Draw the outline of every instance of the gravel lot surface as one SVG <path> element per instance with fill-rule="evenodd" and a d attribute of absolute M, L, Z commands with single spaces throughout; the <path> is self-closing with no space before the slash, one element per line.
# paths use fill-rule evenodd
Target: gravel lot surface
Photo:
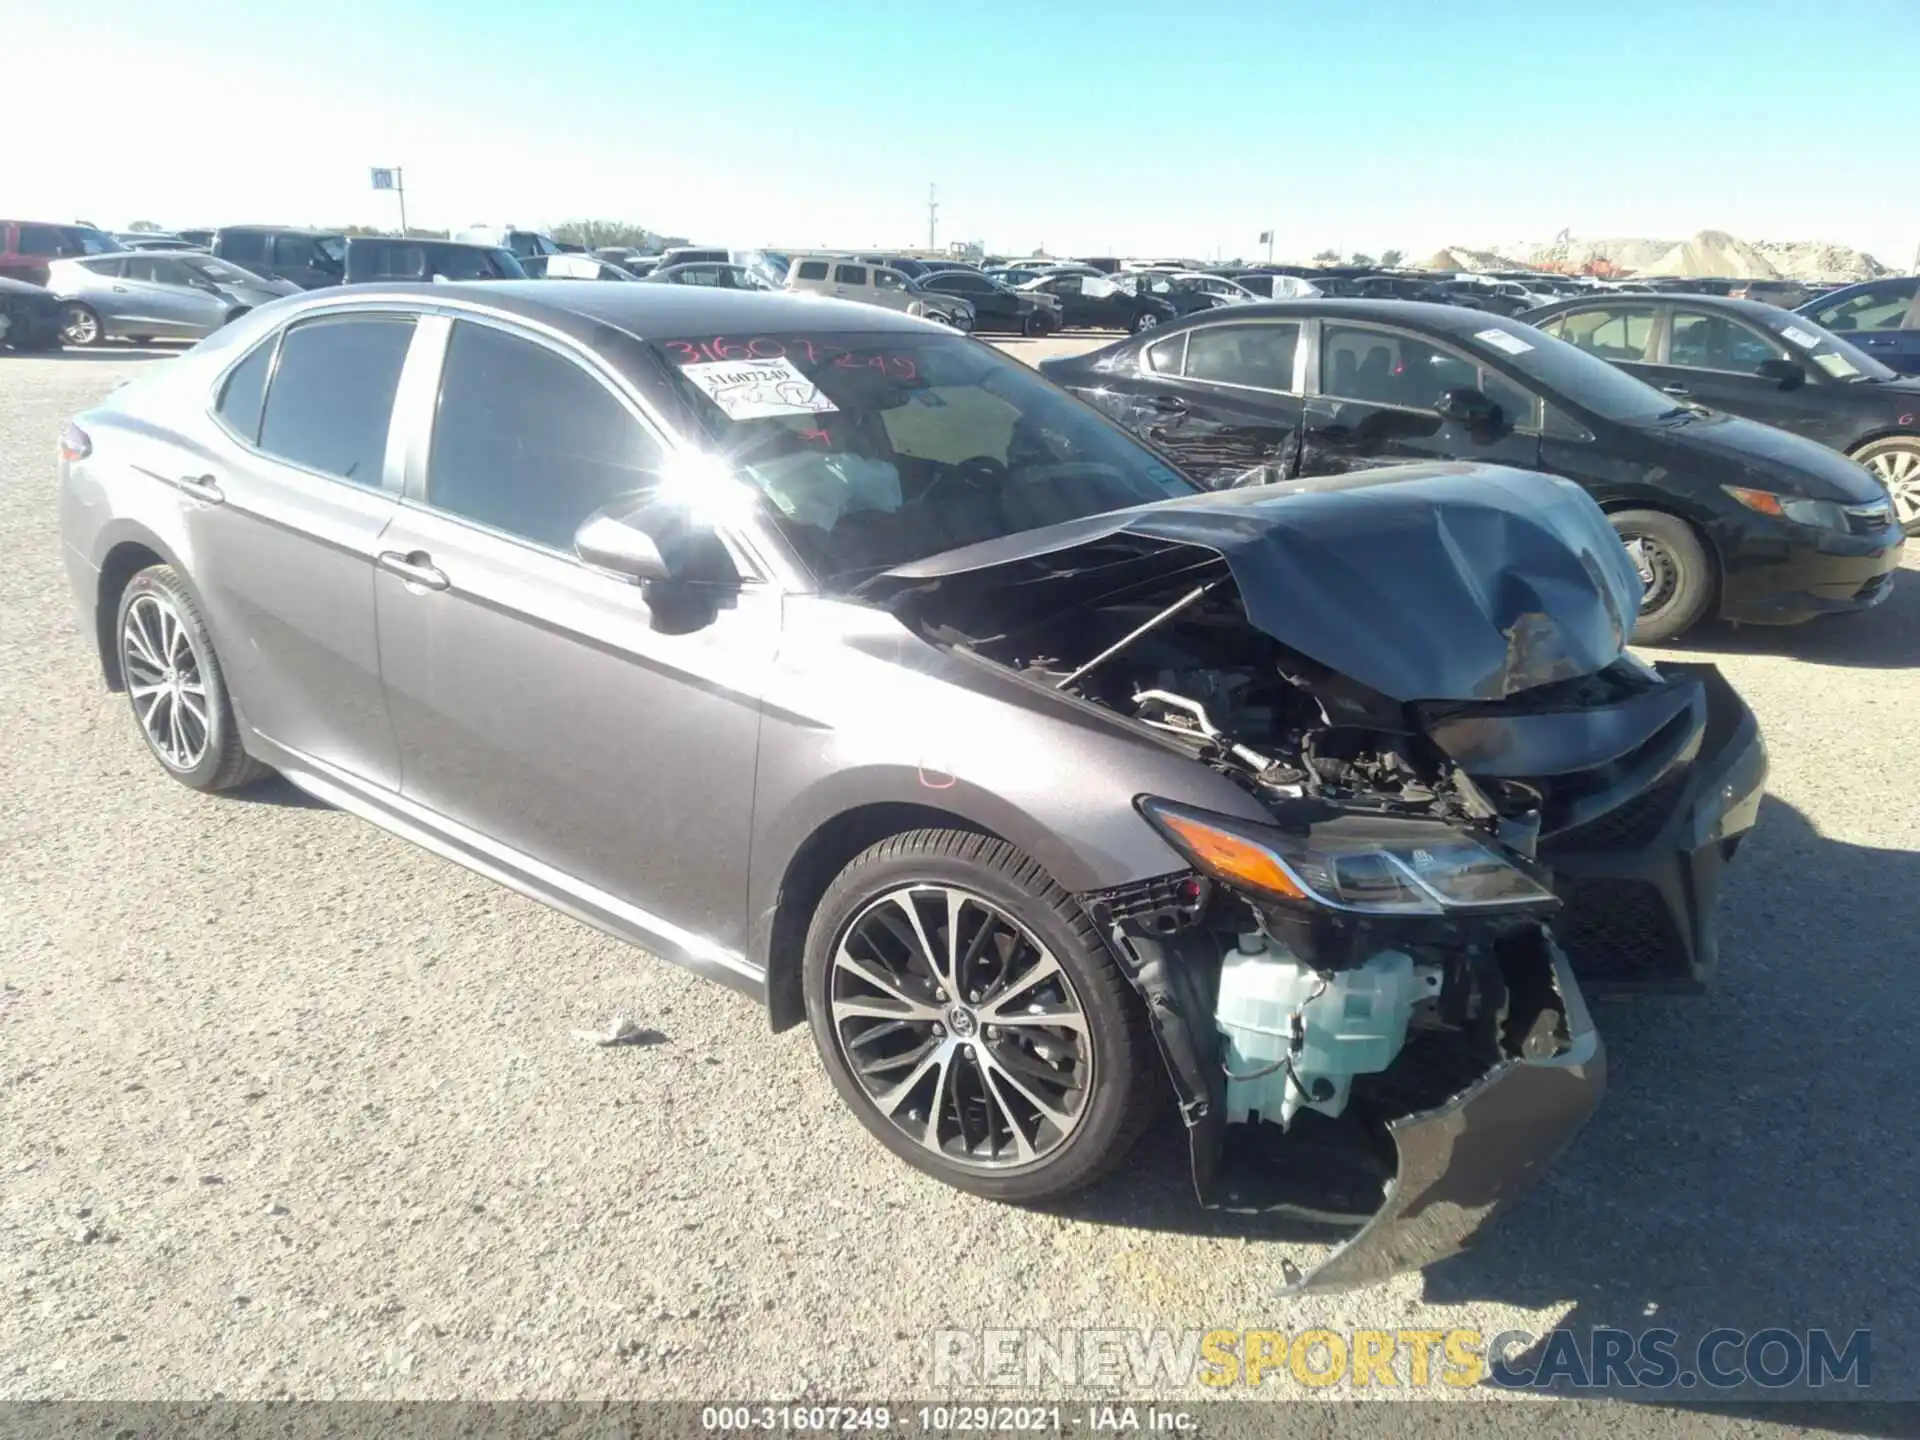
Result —
<path fill-rule="evenodd" d="M 1905 717 L 1920 715 L 1920 576 L 1873 615 L 1801 631 L 1714 632 L 1689 654 L 1718 660 L 1759 713 L 1773 753 L 1772 795 L 1724 893 L 1722 979 L 1709 998 L 1600 1006 L 1614 1077 L 1604 1110 L 1536 1193 L 1509 1211 L 1477 1253 L 1361 1294 L 1281 1301 L 1280 1256 L 1311 1264 L 1316 1247 L 1205 1216 L 1190 1203 L 1178 1128 L 1152 1132 L 1128 1174 L 1057 1215 L 993 1206 L 916 1176 L 872 1142 L 837 1101 L 802 1028 L 774 1038 L 752 1006 L 276 783 L 247 798 L 205 799 L 168 780 L 141 747 L 123 697 L 108 695 L 74 624 L 58 557 L 51 450 L 61 420 L 156 359 L 125 352 L 0 361 L 0 869 L 0 1397 L 923 1397 L 931 1394 L 931 1329 L 999 1326 L 1546 1329 L 1554 1325 L 1873 1328 L 1875 1398 L 1915 1394 L 1912 1208 L 1920 1183 L 1913 937 L 1920 914 L 1920 811 L 1903 768 Z M 1658 1433 L 1703 1421 L 1666 1405 L 1620 1409 L 1612 1429 Z M 657 1043 L 600 1049 L 578 1037 L 621 1013 L 658 1033 Z M 1756 1399 L 1713 1428 L 1788 1418 Z M 1009 343 L 1025 359 L 1087 342 Z"/>

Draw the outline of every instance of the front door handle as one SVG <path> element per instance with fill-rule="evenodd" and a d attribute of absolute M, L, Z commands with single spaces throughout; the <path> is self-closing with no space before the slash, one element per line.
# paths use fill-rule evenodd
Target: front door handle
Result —
<path fill-rule="evenodd" d="M 184 494 L 208 504 L 218 504 L 224 502 L 224 494 L 213 475 L 181 476 L 173 483 Z"/>
<path fill-rule="evenodd" d="M 402 578 L 409 585 L 436 591 L 448 589 L 450 582 L 446 574 L 431 563 L 431 557 L 424 552 L 417 551 L 406 554 L 395 552 L 382 552 L 376 557 L 379 567 Z"/>
<path fill-rule="evenodd" d="M 1683 397 L 1691 394 L 1690 389 L 1684 385 L 1676 384 L 1670 384 L 1662 387 L 1663 393 L 1674 396 Z"/>
<path fill-rule="evenodd" d="M 1188 410 L 1187 402 L 1176 396 L 1161 395 L 1150 398 L 1149 405 L 1153 410 L 1168 414 L 1181 414 Z"/>

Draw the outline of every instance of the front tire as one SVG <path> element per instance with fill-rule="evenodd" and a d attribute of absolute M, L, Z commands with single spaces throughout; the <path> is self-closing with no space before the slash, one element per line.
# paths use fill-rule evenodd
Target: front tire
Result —
<path fill-rule="evenodd" d="M 222 670 L 202 615 L 180 575 L 169 565 L 156 565 L 137 572 L 120 595 L 116 627 L 120 671 L 138 727 L 151 752 L 171 776 L 191 788 L 207 792 L 229 790 L 254 782 L 270 772 L 245 752 Z"/>
<path fill-rule="evenodd" d="M 1141 1005 L 1082 908 L 1034 862 L 1000 839 L 957 830 L 920 830 L 882 840 L 851 862 L 822 897 L 807 937 L 804 980 L 809 1022 L 817 1048 L 838 1092 L 870 1132 L 913 1167 L 972 1194 L 1010 1202 L 1046 1201 L 1081 1189 L 1124 1158 L 1153 1114 L 1158 1064 Z"/>
<path fill-rule="evenodd" d="M 1133 334 L 1141 334 L 1156 327 L 1159 322 L 1158 316 L 1153 312 L 1148 310 L 1142 310 L 1134 316 L 1130 329 Z"/>
<path fill-rule="evenodd" d="M 74 302 L 64 308 L 60 321 L 60 338 L 63 344 L 83 348 L 91 348 L 102 344 L 105 338 L 105 329 L 97 312 L 85 304 Z"/>
<path fill-rule="evenodd" d="M 1853 452 L 1852 457 L 1866 468 L 1887 488 L 1896 521 L 1908 537 L 1920 536 L 1920 437 L 1896 436 L 1871 443 Z"/>
<path fill-rule="evenodd" d="M 1676 516 L 1651 510 L 1627 510 L 1608 516 L 1640 572 L 1645 594 L 1632 637 L 1638 644 L 1659 644 L 1680 636 L 1702 620 L 1713 602 L 1715 586 L 1712 561 L 1692 527 Z"/>

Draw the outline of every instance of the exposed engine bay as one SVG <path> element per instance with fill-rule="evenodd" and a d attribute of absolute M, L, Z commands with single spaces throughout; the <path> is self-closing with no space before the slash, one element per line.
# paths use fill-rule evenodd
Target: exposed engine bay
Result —
<path fill-rule="evenodd" d="M 1375 504 L 1315 507 L 1314 497 L 1235 492 L 1129 512 L 1102 532 L 939 576 L 887 576 L 898 611 L 930 639 L 965 650 L 1073 703 L 1093 706 L 1231 780 L 1257 801 L 1270 825 L 1142 795 L 1135 804 L 1189 869 L 1085 900 L 1147 1005 L 1189 1124 L 1195 1182 L 1204 1204 L 1282 1210 L 1363 1228 L 1306 1282 L 1317 1288 L 1361 1283 L 1462 1248 L 1502 1197 L 1525 1187 L 1598 1105 L 1605 1059 L 1574 975 L 1589 958 L 1597 979 L 1696 988 L 1713 963 L 1712 902 L 1720 870 L 1756 814 L 1765 759 L 1751 715 L 1710 666 L 1651 667 L 1625 652 L 1638 583 L 1598 508 L 1533 477 L 1511 492 L 1443 477 L 1376 486 Z"/>

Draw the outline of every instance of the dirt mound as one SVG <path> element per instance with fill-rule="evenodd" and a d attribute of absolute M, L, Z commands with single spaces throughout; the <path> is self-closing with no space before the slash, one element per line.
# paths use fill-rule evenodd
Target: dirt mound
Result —
<path fill-rule="evenodd" d="M 1638 273 L 1650 276 L 1717 277 L 1757 279 L 1778 279 L 1778 272 L 1770 261 L 1754 246 L 1725 232 L 1706 230 L 1675 246 L 1663 256 L 1640 268 Z"/>
<path fill-rule="evenodd" d="M 1420 263 L 1421 268 L 1448 271 L 1518 270 L 1531 268 L 1525 261 L 1517 261 L 1495 251 L 1456 246 L 1442 249 Z"/>
<path fill-rule="evenodd" d="M 1633 237 L 1615 238 L 1578 238 L 1564 236 L 1548 243 L 1534 246 L 1526 252 L 1532 264 L 1569 273 L 1580 273 L 1603 262 L 1620 271 L 1636 271 L 1660 259 L 1675 247 L 1674 241 Z"/>
<path fill-rule="evenodd" d="M 1840 244 L 1812 241 L 1790 242 L 1758 241 L 1754 246 L 1773 266 L 1780 275 L 1798 279 L 1827 280 L 1865 280 L 1895 273 L 1867 253 Z"/>

